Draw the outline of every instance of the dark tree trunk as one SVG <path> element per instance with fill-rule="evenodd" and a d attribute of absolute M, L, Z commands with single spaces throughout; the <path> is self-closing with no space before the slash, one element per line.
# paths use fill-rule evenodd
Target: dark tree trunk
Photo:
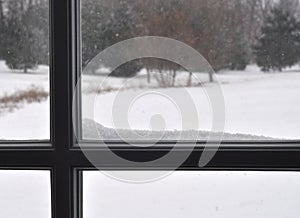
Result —
<path fill-rule="evenodd" d="M 211 72 L 209 72 L 209 82 L 214 82 L 213 75 L 213 73 Z"/>
<path fill-rule="evenodd" d="M 175 85 L 176 77 L 177 73 L 176 70 L 173 70 L 172 79 L 172 87 L 176 86 Z"/>
<path fill-rule="evenodd" d="M 188 82 L 187 86 L 192 86 L 192 72 L 189 72 L 189 75 Z"/>

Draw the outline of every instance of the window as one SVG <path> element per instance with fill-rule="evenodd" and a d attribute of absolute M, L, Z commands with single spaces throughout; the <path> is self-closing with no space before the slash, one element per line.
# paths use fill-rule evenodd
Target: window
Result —
<path fill-rule="evenodd" d="M 300 123 L 298 115 L 300 111 L 299 98 L 300 69 L 297 60 L 280 68 L 273 62 L 267 66 L 260 54 L 260 36 L 273 37 L 271 33 L 267 35 L 267 26 L 272 16 L 280 16 L 278 11 L 271 10 L 266 22 L 262 13 L 269 10 L 247 2 L 229 1 L 223 2 L 212 0 L 206 2 L 173 0 L 167 1 L 136 1 L 102 0 L 98 1 L 81 0 L 82 60 L 81 90 L 82 100 L 83 139 L 136 141 L 201 140 L 211 140 L 209 133 L 224 132 L 222 139 L 228 141 L 253 140 L 266 141 L 299 139 L 298 127 Z M 192 72 L 188 68 L 193 60 L 189 56 L 193 51 L 186 48 L 182 43 L 195 49 L 207 61 Z M 282 43 L 272 50 L 285 54 L 286 44 Z M 177 56 L 191 59 L 182 61 L 173 57 Z M 297 46 L 295 42 L 291 47 L 290 56 Z M 285 10 L 284 5 L 269 6 Z M 295 18 L 291 12 L 283 16 Z M 276 58 L 278 54 L 274 54 L 269 62 Z M 284 33 L 278 36 L 284 41 Z"/>
<path fill-rule="evenodd" d="M 9 217 L 38 218 L 42 217 L 49 218 L 51 217 L 51 198 L 50 171 L 36 171 L 20 170 L 16 171 L 6 170 L 0 170 L 0 215 L 2 217 Z"/>
<path fill-rule="evenodd" d="M 0 105 L 0 140 L 50 140 L 50 115 L 49 110 L 50 108 L 49 91 L 49 0 L 38 1 L 4 0 L 0 2 L 0 42 Z"/>
<path fill-rule="evenodd" d="M 215 152 L 215 147 L 206 147 L 203 141 L 197 141 L 195 147 L 189 148 L 190 142 L 186 141 L 181 142 L 185 147 L 175 147 L 175 140 L 159 140 L 150 147 L 142 143 L 132 144 L 122 141 L 110 141 L 106 147 L 98 147 L 99 143 L 81 136 L 81 129 L 85 131 L 80 122 L 84 123 L 84 103 L 87 99 L 81 89 L 85 89 L 85 79 L 94 81 L 94 77 L 89 75 L 80 81 L 80 70 L 82 66 L 80 50 L 88 47 L 81 46 L 80 33 L 80 5 L 88 1 L 82 0 L 49 0 L 50 17 L 49 78 L 50 128 L 48 141 L 30 140 L 9 140 L 1 141 L 0 152 L 0 170 L 16 170 L 17 180 L 21 181 L 18 176 L 22 175 L 22 171 L 47 172 L 47 176 L 37 179 L 36 183 L 30 183 L 37 189 L 39 182 L 43 183 L 42 188 L 46 194 L 41 199 L 37 198 L 38 203 L 47 202 L 47 217 L 50 209 L 52 218 L 63 218 L 67 217 L 80 218 L 87 216 L 87 212 L 98 214 L 97 209 L 90 202 L 87 208 L 86 202 L 90 201 L 91 189 L 104 190 L 106 177 L 93 176 L 92 170 L 100 169 L 107 174 L 114 172 L 135 172 L 140 176 L 140 172 L 151 173 L 176 171 L 173 176 L 161 181 L 171 184 L 179 177 L 188 183 L 199 173 L 210 173 L 225 174 L 229 171 L 230 175 L 247 173 L 247 176 L 236 179 L 252 181 L 253 186 L 257 180 L 263 183 L 274 184 L 274 189 L 268 186 L 267 191 L 258 194 L 269 193 L 274 193 L 273 202 L 281 202 L 288 196 L 295 199 L 283 209 L 290 211 L 292 215 L 299 215 L 293 204 L 297 201 L 296 191 L 292 192 L 290 188 L 298 181 L 298 174 L 300 167 L 300 153 L 298 140 L 283 140 L 283 136 L 278 140 L 270 140 L 250 139 L 222 141 L 222 146 Z M 206 165 L 199 166 L 199 161 L 206 152 L 214 154 Z M 154 161 L 171 152 L 173 154 L 163 162 Z M 117 190 L 126 184 L 111 182 L 110 185 Z M 160 117 L 154 117 L 154 127 L 160 127 Z M 164 185 L 158 185 L 162 192 L 167 190 Z M 272 191 L 282 188 L 284 194 Z M 144 106 L 142 102 L 137 102 L 136 107 Z M 265 207 L 265 214 L 270 213 L 269 207 Z M 184 160 L 178 166 L 177 158 Z M 272 177 L 276 181 L 268 181 L 268 176 Z M 102 184 L 93 186 L 99 180 Z M 209 78 L 209 74 L 204 74 L 205 78 Z M 47 182 L 50 174 L 51 183 Z M 288 180 L 288 186 L 284 187 L 284 185 Z M 86 146 L 78 147 L 79 143 Z M 90 11 L 98 9 L 91 7 Z M 248 192 L 247 187 L 243 191 Z M 48 198 L 51 191 L 51 199 Z M 120 68 L 129 67 L 125 65 Z M 292 123 L 298 125 L 297 121 Z M 223 208 L 218 208 L 219 212 Z"/>
<path fill-rule="evenodd" d="M 297 205 L 299 201 L 299 174 L 282 173 L 238 172 L 176 172 L 164 179 L 150 183 L 136 185 L 128 183 L 122 183 L 118 181 L 107 177 L 99 172 L 88 171 L 83 173 L 83 218 L 110 217 L 120 218 L 123 217 L 190 217 L 230 217 L 237 218 L 241 216 L 258 218 L 271 217 L 283 217 L 287 215 L 295 218 L 299 216 L 300 211 Z M 114 209 L 118 204 L 118 210 Z"/>

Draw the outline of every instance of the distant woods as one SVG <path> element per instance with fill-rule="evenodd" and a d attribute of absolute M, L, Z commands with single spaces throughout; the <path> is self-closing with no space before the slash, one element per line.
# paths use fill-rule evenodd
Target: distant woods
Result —
<path fill-rule="evenodd" d="M 195 0 L 81 0 L 82 26 L 82 66 L 86 66 L 92 58 L 104 49 L 123 40 L 139 36 L 163 36 L 181 41 L 191 46 L 202 54 L 216 71 L 223 69 L 242 70 L 250 63 L 256 62 L 265 70 L 277 69 L 294 64 L 299 60 L 300 54 L 296 50 L 299 43 L 299 0 L 207 0 L 203 1 Z M 48 64 L 49 55 L 48 0 L 1 0 L 0 5 L 0 59 L 4 59 L 10 68 L 27 70 L 33 68 L 39 64 Z M 113 72 L 113 76 L 126 77 L 134 76 L 140 69 L 146 68 L 148 72 L 155 70 L 159 72 L 167 70 L 171 73 L 171 77 L 175 78 L 180 66 L 164 61 L 147 59 L 131 62 Z M 288 23 L 286 19 L 295 21 L 293 29 L 286 30 Z M 289 41 L 283 45 L 275 46 L 278 40 Z M 274 53 L 278 54 L 282 59 L 273 58 Z M 95 70 L 88 73 L 95 73 L 99 66 L 95 66 Z M 283 56 L 294 61 L 285 61 Z M 273 40 L 273 46 L 269 46 L 271 42 L 267 40 Z M 275 15 L 277 21 L 271 21 Z M 279 24 L 281 29 L 277 29 Z M 288 51 L 292 51 L 291 55 Z"/>

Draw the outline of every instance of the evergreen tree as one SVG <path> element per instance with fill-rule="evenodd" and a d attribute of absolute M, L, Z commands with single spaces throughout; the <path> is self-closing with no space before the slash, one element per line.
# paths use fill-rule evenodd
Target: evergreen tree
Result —
<path fill-rule="evenodd" d="M 281 71 L 282 68 L 294 65 L 299 60 L 300 42 L 300 27 L 299 23 L 296 19 L 290 12 L 279 7 L 275 6 L 266 17 L 264 25 L 262 28 L 262 36 L 258 39 L 258 44 L 254 46 L 254 53 L 256 56 L 257 65 L 261 67 L 263 71 L 276 70 Z"/>
<path fill-rule="evenodd" d="M 32 32 L 35 44 L 33 49 L 34 49 L 37 55 L 35 55 L 36 61 L 38 64 L 42 64 L 49 65 L 49 37 L 50 39 L 49 32 L 49 1 L 47 0 L 43 0 L 41 1 L 32 1 L 35 2 L 28 5 L 30 6 L 26 11 L 24 23 L 29 27 L 31 27 L 27 30 Z"/>
<path fill-rule="evenodd" d="M 4 57 L 5 49 L 4 50 L 5 42 L 5 29 L 4 12 L 3 2 L 4 1 L 0 0 L 0 59 L 1 61 Z"/>
<path fill-rule="evenodd" d="M 137 36 L 135 33 L 138 25 L 139 20 L 134 12 L 132 12 L 132 8 L 128 2 L 116 0 L 106 1 L 90 0 L 88 1 L 82 1 L 82 12 L 82 64 L 84 68 L 99 52 L 100 52 L 118 42 Z M 130 77 L 135 75 L 142 68 L 141 63 L 142 62 L 135 60 L 121 66 L 110 74 L 111 76 L 122 77 Z M 95 73 L 100 66 L 96 66 L 90 67 L 91 71 L 87 73 Z M 110 67 L 109 65 L 104 67 Z"/>
<path fill-rule="evenodd" d="M 25 73 L 39 64 L 48 64 L 49 48 L 48 43 L 49 39 L 48 28 L 48 13 L 46 1 L 28 1 L 10 0 L 7 4 L 7 12 L 5 20 L 5 26 L 4 30 L 5 38 L 4 48 L 5 52 L 4 57 L 8 66 L 12 69 L 23 69 Z"/>
<path fill-rule="evenodd" d="M 12 1 L 8 1 L 7 5 L 8 11 L 6 16 L 5 29 L 4 27 L 5 39 L 5 49 L 4 58 L 9 68 L 14 69 L 21 69 L 24 62 L 23 59 L 22 61 L 24 55 L 22 51 L 23 49 L 23 44 L 25 40 L 24 32 L 24 28 L 22 23 L 23 11 L 23 3 L 20 2 L 16 0 L 10 0 Z"/>

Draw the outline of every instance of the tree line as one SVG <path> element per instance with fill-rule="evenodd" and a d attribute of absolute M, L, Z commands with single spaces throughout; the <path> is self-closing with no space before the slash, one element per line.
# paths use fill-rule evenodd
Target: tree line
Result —
<path fill-rule="evenodd" d="M 242 70 L 250 63 L 256 62 L 265 71 L 274 69 L 279 70 L 286 66 L 290 66 L 299 61 L 299 0 L 210 0 L 206 1 L 192 0 L 126 0 L 81 0 L 82 27 L 82 66 L 86 66 L 92 58 L 104 49 L 120 41 L 134 37 L 148 35 L 169 37 L 186 43 L 201 53 L 208 61 L 216 72 L 223 69 Z M 33 68 L 39 64 L 48 64 L 49 56 L 49 0 L 1 0 L 0 5 L 0 59 L 4 59 L 10 68 L 27 70 Z M 149 71 L 154 70 L 171 72 L 171 77 L 176 77 L 176 73 L 181 67 L 167 61 L 152 59 L 145 59 L 131 62 L 114 71 L 111 75 L 126 77 L 135 75 L 141 68 L 145 68 Z M 95 70 L 89 73 L 95 73 L 99 66 L 95 66 Z"/>

